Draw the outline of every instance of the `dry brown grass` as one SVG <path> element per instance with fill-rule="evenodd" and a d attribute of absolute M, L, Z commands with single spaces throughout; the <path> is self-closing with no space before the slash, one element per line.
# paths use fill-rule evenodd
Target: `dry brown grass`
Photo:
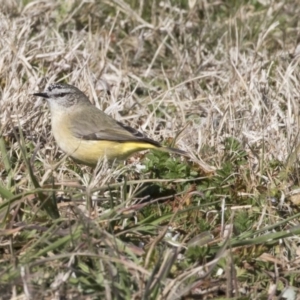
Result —
<path fill-rule="evenodd" d="M 100 1 L 4 1 L 0 4 L 0 124 L 1 128 L 0 163 L 0 215 L 2 220 L 0 276 L 5 299 L 21 296 L 32 297 L 85 297 L 89 294 L 110 299 L 189 299 L 183 297 L 218 297 L 249 296 L 253 299 L 274 299 L 289 285 L 299 288 L 297 194 L 289 198 L 291 191 L 299 187 L 299 94 L 300 86 L 297 44 L 299 7 L 292 1 L 198 1 L 193 7 L 193 1 Z M 176 146 L 192 154 L 190 161 L 178 160 L 178 166 L 197 173 L 193 178 L 169 177 L 171 182 L 136 170 L 143 168 L 144 154 L 135 155 L 124 166 L 101 164 L 96 171 L 64 159 L 51 134 L 50 117 L 46 103 L 38 107 L 32 93 L 43 90 L 50 82 L 67 82 L 83 90 L 95 105 L 116 119 L 145 132 L 153 139 L 170 143 L 176 137 Z M 60 204 L 61 218 L 55 223 L 41 209 L 36 194 L 37 189 L 26 163 L 26 156 L 43 194 L 74 200 L 71 204 Z M 157 181 L 168 191 L 175 190 L 177 202 L 160 205 L 155 199 L 170 196 L 167 192 L 151 199 L 155 204 L 141 204 L 137 199 L 152 195 L 148 190 L 141 196 L 136 190 L 150 178 L 151 183 Z M 213 241 L 199 242 L 200 246 L 210 244 L 212 248 L 198 260 L 193 256 L 183 263 L 178 261 L 178 254 L 183 252 L 190 238 L 204 233 L 213 233 Z M 179 248 L 161 243 L 166 228 L 171 226 L 182 229 Z M 87 215 L 84 202 L 95 198 L 98 202 L 92 217 Z M 76 278 L 81 278 L 78 269 L 99 281 L 74 283 Z M 149 247 L 126 250 L 133 243 L 137 245 L 139 240 Z M 39 290 L 39 275 L 48 273 L 52 279 L 41 279 L 44 288 Z M 127 279 L 114 285 L 117 271 Z M 86 265 L 73 265 L 79 256 Z M 136 225 L 127 215 L 134 212 Z M 234 234 L 233 227 L 244 228 Z M 108 252 L 98 253 L 98 246 Z M 69 238 L 68 242 L 60 240 L 63 236 Z M 80 234 L 85 242 L 80 245 Z M 48 230 L 55 230 L 53 237 Z M 99 254 L 99 261 L 93 258 Z M 66 277 L 60 281 L 63 272 Z"/>

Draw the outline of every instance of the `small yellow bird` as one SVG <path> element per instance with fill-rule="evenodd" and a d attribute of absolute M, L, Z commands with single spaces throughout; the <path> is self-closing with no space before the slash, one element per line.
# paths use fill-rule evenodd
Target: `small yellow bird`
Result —
<path fill-rule="evenodd" d="M 33 95 L 45 98 L 48 102 L 51 113 L 52 131 L 55 139 L 59 147 L 68 155 L 78 162 L 89 165 L 96 165 L 99 159 L 103 159 L 105 157 L 109 160 L 122 159 L 136 152 L 148 149 L 157 149 L 187 156 L 186 152 L 178 149 L 161 146 L 159 143 L 147 137 L 138 131 L 115 120 L 91 104 L 88 98 L 85 94 L 75 87 L 67 84 L 56 83 L 49 85 L 45 92 L 35 93 Z"/>

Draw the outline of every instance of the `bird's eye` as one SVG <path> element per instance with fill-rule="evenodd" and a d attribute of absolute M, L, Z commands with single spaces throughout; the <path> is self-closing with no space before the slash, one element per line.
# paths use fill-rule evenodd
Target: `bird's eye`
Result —
<path fill-rule="evenodd" d="M 66 95 L 66 93 L 59 93 L 55 96 L 60 97 L 62 97 Z"/>

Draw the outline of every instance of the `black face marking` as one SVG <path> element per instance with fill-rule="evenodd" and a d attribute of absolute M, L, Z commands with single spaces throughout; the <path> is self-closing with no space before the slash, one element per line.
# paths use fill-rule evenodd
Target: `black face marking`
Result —
<path fill-rule="evenodd" d="M 55 95 L 57 97 L 62 97 L 68 94 L 69 93 L 60 93 Z"/>

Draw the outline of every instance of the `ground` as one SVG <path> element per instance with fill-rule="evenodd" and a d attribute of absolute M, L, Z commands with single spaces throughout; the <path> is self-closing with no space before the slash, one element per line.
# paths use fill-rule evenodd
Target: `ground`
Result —
<path fill-rule="evenodd" d="M 298 42 L 300 6 L 294 1 L 174 1 L 147 1 L 121 0 L 105 1 L 3 0 L 0 7 L 0 217 L 0 299 L 297 299 L 299 286 L 299 205 L 300 201 L 298 152 L 300 148 L 299 89 L 299 47 Z M 100 161 L 96 169 L 74 162 L 58 148 L 51 132 L 50 112 L 47 104 L 31 94 L 44 90 L 53 81 L 72 84 L 84 92 L 93 104 L 115 119 L 140 131 L 165 146 L 176 147 L 189 153 L 188 157 L 156 151 L 137 152 L 126 160 L 112 162 Z"/>

